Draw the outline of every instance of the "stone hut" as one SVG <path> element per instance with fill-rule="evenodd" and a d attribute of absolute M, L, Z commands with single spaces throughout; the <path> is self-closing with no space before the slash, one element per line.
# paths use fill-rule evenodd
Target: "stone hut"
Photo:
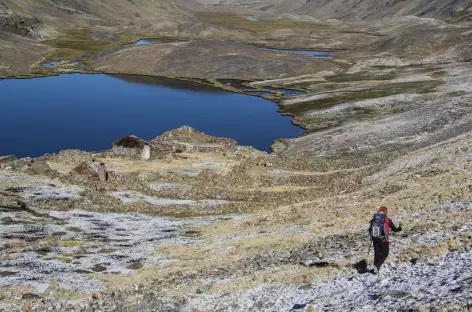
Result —
<path fill-rule="evenodd" d="M 149 160 L 151 157 L 151 148 L 150 144 L 146 141 L 136 136 L 132 135 L 131 136 L 127 136 L 120 139 L 114 142 L 113 141 L 113 146 L 112 150 L 115 155 L 119 155 L 131 157 L 138 157 L 144 160 Z"/>

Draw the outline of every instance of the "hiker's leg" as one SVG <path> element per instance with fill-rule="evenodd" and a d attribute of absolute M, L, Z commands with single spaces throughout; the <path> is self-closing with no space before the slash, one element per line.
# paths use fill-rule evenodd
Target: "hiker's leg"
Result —
<path fill-rule="evenodd" d="M 381 255 L 378 262 L 378 266 L 376 267 L 380 267 L 384 262 L 387 258 L 389 254 L 389 244 L 390 243 L 387 242 L 379 244 L 380 245 Z"/>
<path fill-rule="evenodd" d="M 381 251 L 382 245 L 380 242 L 375 242 L 373 243 L 374 251 L 374 266 L 378 268 L 381 265 L 378 265 L 379 261 L 380 261 L 382 254 L 382 249 Z"/>

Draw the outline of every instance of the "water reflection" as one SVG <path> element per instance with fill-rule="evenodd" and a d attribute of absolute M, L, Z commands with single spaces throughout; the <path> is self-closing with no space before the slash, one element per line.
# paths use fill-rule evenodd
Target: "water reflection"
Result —
<path fill-rule="evenodd" d="M 183 80 L 172 79 L 152 76 L 133 75 L 119 74 L 108 75 L 108 76 L 124 81 L 131 83 L 153 86 L 157 86 L 170 88 L 180 90 L 184 90 L 197 92 L 220 93 L 228 93 L 225 90 L 201 83 Z"/>

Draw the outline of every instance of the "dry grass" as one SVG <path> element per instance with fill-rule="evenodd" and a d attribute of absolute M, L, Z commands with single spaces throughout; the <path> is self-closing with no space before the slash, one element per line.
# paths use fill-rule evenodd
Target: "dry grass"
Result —
<path fill-rule="evenodd" d="M 280 185 L 282 186 L 262 187 L 258 187 L 242 189 L 239 189 L 239 191 L 259 192 L 270 193 L 288 192 L 291 191 L 298 191 L 311 190 L 316 188 L 314 187 L 310 187 L 291 185 Z"/>
<path fill-rule="evenodd" d="M 86 58 L 94 55 L 99 52 L 121 46 L 127 43 L 131 43 L 139 39 L 138 36 L 134 35 L 120 34 L 120 41 L 108 41 L 96 40 L 91 37 L 93 31 L 89 29 L 71 28 L 64 28 L 60 29 L 56 29 L 61 35 L 57 38 L 52 40 L 44 41 L 43 43 L 50 48 L 49 52 L 45 55 L 46 61 L 69 60 L 77 60 Z"/>
<path fill-rule="evenodd" d="M 215 284 L 210 291 L 215 293 L 234 292 L 238 292 L 258 287 L 262 284 L 281 285 L 299 286 L 313 283 L 314 281 L 323 279 L 337 270 L 331 267 L 323 268 L 309 268 L 297 266 L 285 265 L 287 266 L 281 266 L 268 269 L 253 275 L 239 277 L 227 283 Z"/>
<path fill-rule="evenodd" d="M 79 247 L 83 245 L 83 242 L 74 240 L 60 240 L 62 241 L 58 241 L 58 245 L 62 247 Z"/>
<path fill-rule="evenodd" d="M 5 243 L 4 247 L 7 248 L 23 248 L 28 246 L 28 243 L 25 241 L 15 241 L 13 242 L 9 242 Z"/>
<path fill-rule="evenodd" d="M 315 30 L 322 30 L 329 29 L 329 26 L 305 22 L 276 20 L 266 20 L 262 19 L 255 22 L 247 20 L 247 17 L 239 14 L 227 13 L 215 13 L 212 12 L 208 13 L 197 13 L 197 18 L 201 21 L 205 23 L 221 26 L 239 29 L 261 33 L 266 32 L 283 29 L 298 29 L 296 28 Z"/>
<path fill-rule="evenodd" d="M 158 160 L 144 161 L 121 158 L 100 158 L 99 161 L 105 162 L 110 169 L 118 173 L 141 172 L 155 172 L 161 170 L 184 169 L 200 169 L 205 167 L 198 165 L 199 163 L 208 162 L 226 163 L 226 165 L 215 167 L 216 169 L 220 169 L 224 172 L 227 172 L 238 163 L 227 157 L 221 155 L 209 153 L 196 153 L 186 154 L 180 154 L 181 158 L 177 160 L 168 159 L 166 160 Z"/>
<path fill-rule="evenodd" d="M 298 116 L 308 111 L 315 109 L 327 108 L 332 107 L 338 104 L 354 101 L 358 101 L 379 98 L 401 94 L 413 94 L 415 93 L 422 94 L 430 92 L 443 83 L 441 80 L 429 80 L 425 81 L 403 82 L 391 82 L 378 85 L 371 87 L 367 87 L 357 90 L 341 92 L 326 92 L 328 96 L 313 101 L 282 106 L 282 112 L 293 115 Z M 310 129 L 307 124 L 301 124 L 302 127 Z"/>

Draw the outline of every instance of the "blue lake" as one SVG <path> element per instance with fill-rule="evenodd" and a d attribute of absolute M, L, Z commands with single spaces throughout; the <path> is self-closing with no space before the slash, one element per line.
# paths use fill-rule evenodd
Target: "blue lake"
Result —
<path fill-rule="evenodd" d="M 196 83 L 153 77 L 122 75 L 117 76 L 81 74 L 70 74 L 44 78 L 0 80 L 1 108 L 0 127 L 0 155 L 14 155 L 18 157 L 37 156 L 66 149 L 78 149 L 92 151 L 109 149 L 113 141 L 124 136 L 133 134 L 148 140 L 152 139 L 164 132 L 187 124 L 210 135 L 234 138 L 240 145 L 250 145 L 262 150 L 269 151 L 271 143 L 278 138 L 292 138 L 303 133 L 302 129 L 291 124 L 291 117 L 279 115 L 276 103 L 257 97 L 233 93 Z"/>

